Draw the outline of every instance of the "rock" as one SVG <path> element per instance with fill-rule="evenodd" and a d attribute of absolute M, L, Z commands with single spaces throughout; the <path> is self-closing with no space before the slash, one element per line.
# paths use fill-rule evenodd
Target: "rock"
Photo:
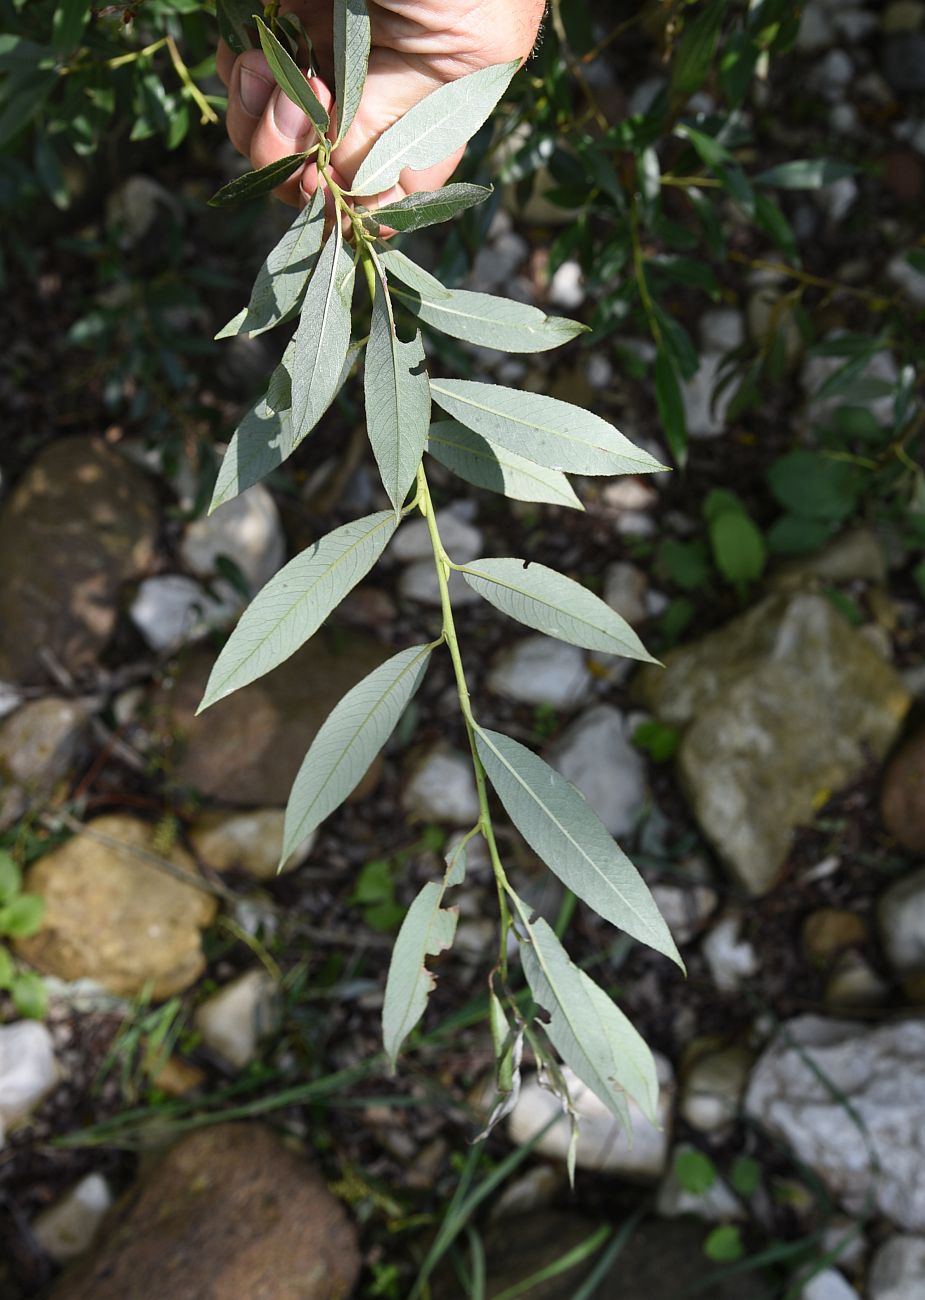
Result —
<path fill-rule="evenodd" d="M 25 1020 L 0 1026 L 0 1146 L 4 1142 L 6 1129 L 29 1115 L 55 1086 L 58 1080 L 58 1072 L 51 1035 L 45 1025 L 37 1021 Z"/>
<path fill-rule="evenodd" d="M 809 355 L 804 362 L 800 374 L 801 385 L 807 396 L 809 418 L 816 423 L 824 423 L 834 410 L 845 402 L 843 398 L 837 397 L 820 400 L 814 396 L 834 372 L 844 364 L 845 358 L 837 356 Z M 891 352 L 877 350 L 857 377 L 859 382 L 871 380 L 879 381 L 893 389 L 899 378 L 897 363 Z M 864 404 L 879 424 L 888 424 L 892 419 L 893 397 L 891 392 L 870 400 Z M 825 341 L 830 342 L 840 337 L 840 331 L 834 331 L 827 335 Z"/>
<path fill-rule="evenodd" d="M 673 1073 L 667 1058 L 654 1053 L 660 1087 L 658 1114 L 659 1128 L 655 1128 L 632 1101 L 628 1100 L 631 1130 L 628 1135 L 612 1112 L 565 1066 L 563 1072 L 580 1124 L 576 1163 L 578 1167 L 644 1182 L 656 1181 L 666 1167 L 670 1135 L 673 1093 Z M 571 1130 L 558 1099 L 532 1076 L 525 1081 L 507 1124 L 510 1140 L 518 1145 L 526 1143 L 555 1116 L 559 1117 L 535 1146 L 536 1154 L 565 1162 L 569 1149 Z"/>
<path fill-rule="evenodd" d="M 467 827 L 473 825 L 479 818 L 479 805 L 471 759 L 441 742 L 432 746 L 418 762 L 404 789 L 402 805 L 410 815 L 422 820 Z"/>
<path fill-rule="evenodd" d="M 877 907 L 877 914 L 881 938 L 886 955 L 891 967 L 907 989 L 925 997 L 925 867 L 902 878 L 880 896 Z"/>
<path fill-rule="evenodd" d="M 920 0 L 893 0 L 884 9 L 881 20 L 881 26 L 884 33 L 888 35 L 896 35 L 901 33 L 918 31 L 925 25 L 925 4 Z"/>
<path fill-rule="evenodd" d="M 260 1041 L 278 1025 L 277 991 L 275 982 L 262 967 L 245 973 L 226 984 L 197 1008 L 194 1018 L 194 1023 L 206 1046 L 232 1068 L 241 1070 L 256 1057 Z"/>
<path fill-rule="evenodd" d="M 703 350 L 722 354 L 733 350 L 741 345 L 745 339 L 745 323 L 741 312 L 733 308 L 716 308 L 706 311 L 701 317 L 699 323 L 699 334 Z"/>
<path fill-rule="evenodd" d="M 729 1127 L 738 1117 L 752 1062 L 752 1055 L 744 1048 L 733 1046 L 698 1057 L 686 1075 L 679 1110 L 690 1125 L 700 1132 L 712 1133 Z"/>
<path fill-rule="evenodd" d="M 872 583 L 884 583 L 887 575 L 886 559 L 879 539 L 872 529 L 861 527 L 843 532 L 815 554 L 791 562 L 779 568 L 774 578 L 775 585 L 793 585 L 815 577 L 831 582 L 845 582 L 860 580 Z"/>
<path fill-rule="evenodd" d="M 658 1191 L 655 1205 L 656 1211 L 663 1219 L 691 1215 L 711 1222 L 740 1221 L 747 1217 L 742 1203 L 725 1182 L 717 1176 L 709 1188 L 700 1194 L 688 1191 L 681 1183 L 677 1175 L 678 1158 L 698 1150 L 687 1143 L 677 1145 L 669 1170 Z"/>
<path fill-rule="evenodd" d="M 482 532 L 465 518 L 463 508 L 466 503 L 457 503 L 456 507 L 451 506 L 436 513 L 436 519 L 444 546 L 454 562 L 464 564 L 479 557 L 483 550 Z M 401 525 L 390 545 L 390 554 L 403 563 L 420 560 L 427 560 L 433 568 L 432 550 L 427 522 L 422 517 Z"/>
<path fill-rule="evenodd" d="M 619 837 L 627 835 L 635 828 L 646 797 L 645 763 L 640 753 L 629 741 L 625 722 L 619 710 L 602 703 L 587 710 L 569 727 L 551 748 L 547 756 L 551 765 L 580 790 L 612 835 Z"/>
<path fill-rule="evenodd" d="M 24 701 L 24 697 L 15 687 L 8 683 L 0 681 L 0 719 L 4 718 L 21 706 Z"/>
<path fill-rule="evenodd" d="M 542 635 L 536 635 L 519 640 L 497 658 L 487 677 L 487 687 L 497 694 L 523 703 L 548 705 L 556 709 L 571 710 L 585 701 L 591 693 L 593 682 L 584 651 L 577 647 Z"/>
<path fill-rule="evenodd" d="M 151 481 L 99 438 L 68 437 L 51 442 L 35 459 L 0 510 L 0 678 L 16 683 L 44 683 L 49 677 L 40 652 L 46 648 L 73 676 L 88 674 L 114 630 L 120 585 L 138 574 L 152 561 L 158 526 L 157 502 Z"/>
<path fill-rule="evenodd" d="M 830 100 L 839 100 L 845 97 L 845 91 L 855 77 L 855 67 L 849 55 L 842 49 L 831 49 L 812 71 L 810 79 L 814 87 L 819 89 Z"/>
<path fill-rule="evenodd" d="M 701 931 L 718 904 L 718 896 L 715 890 L 706 885 L 697 884 L 685 885 L 670 883 L 659 883 L 651 886 L 650 891 L 677 944 L 682 945 L 688 943 Z"/>
<path fill-rule="evenodd" d="M 925 34 L 918 31 L 906 32 L 887 35 L 882 45 L 882 69 L 885 79 L 897 95 L 918 94 L 925 90 Z"/>
<path fill-rule="evenodd" d="M 581 306 L 585 299 L 584 277 L 579 263 L 573 260 L 566 260 L 556 270 L 551 279 L 548 290 L 548 299 L 551 305 L 566 311 L 575 310 Z"/>
<path fill-rule="evenodd" d="M 900 289 L 914 306 L 919 307 L 925 306 L 925 274 L 917 270 L 909 263 L 907 254 L 901 253 L 892 258 L 888 264 L 886 270 L 888 278 Z"/>
<path fill-rule="evenodd" d="M 527 1214 L 534 1214 L 548 1206 L 562 1190 L 565 1177 L 564 1171 L 560 1167 L 545 1163 L 538 1163 L 527 1169 L 525 1173 L 507 1182 L 492 1205 L 490 1216 L 492 1221 Z"/>
<path fill-rule="evenodd" d="M 714 401 L 714 395 L 720 376 L 722 354 L 705 352 L 701 354 L 699 368 L 691 378 L 682 381 L 681 386 L 688 432 L 692 437 L 707 438 L 720 436 L 726 430 L 726 416 L 734 390 L 731 386 L 724 389 Z"/>
<path fill-rule="evenodd" d="M 820 188 L 816 194 L 816 200 L 833 224 L 841 223 L 853 207 L 860 195 L 860 189 L 856 180 L 851 176 L 846 176 Z"/>
<path fill-rule="evenodd" d="M 774 285 L 761 285 L 752 291 L 748 299 L 747 310 L 748 333 L 752 340 L 760 344 L 769 344 L 772 338 L 783 337 L 786 360 L 792 365 L 803 351 L 803 339 L 791 300 Z"/>
<path fill-rule="evenodd" d="M 37 1216 L 31 1226 L 32 1234 L 45 1254 L 56 1264 L 64 1264 L 84 1253 L 92 1246 L 101 1224 L 113 1201 L 112 1193 L 105 1178 L 96 1172 L 85 1176 L 52 1206 Z"/>
<path fill-rule="evenodd" d="M 204 798 L 231 805 L 252 806 L 284 806 L 294 778 L 318 729 L 344 693 L 381 664 L 387 655 L 377 641 L 358 633 L 329 628 L 316 633 L 302 649 L 270 674 L 215 704 L 202 718 L 194 718 L 214 659 L 206 650 L 192 650 L 185 658 L 175 680 L 161 691 L 154 704 L 156 737 L 171 777 L 179 785 L 193 788 Z M 377 761 L 357 788 L 356 797 L 362 797 L 374 787 L 382 766 Z"/>
<path fill-rule="evenodd" d="M 283 844 L 285 813 L 281 808 L 263 808 L 234 813 L 215 811 L 202 815 L 189 831 L 189 838 L 195 852 L 202 863 L 213 870 L 220 872 L 235 870 L 243 872 L 257 880 L 269 882 L 303 864 L 309 856 L 317 837 L 315 832 L 309 835 L 278 871 Z"/>
<path fill-rule="evenodd" d="M 608 566 L 605 571 L 603 597 L 606 603 L 633 627 L 645 620 L 648 613 L 646 599 L 648 591 L 648 578 L 644 571 L 632 563 L 619 561 Z"/>
<path fill-rule="evenodd" d="M 715 986 L 723 993 L 735 993 L 760 969 L 758 957 L 752 944 L 741 937 L 743 918 L 738 914 L 728 914 L 712 927 L 702 943 L 702 950 Z"/>
<path fill-rule="evenodd" d="M 832 970 L 824 992 L 824 1000 L 827 1007 L 839 1013 L 861 1012 L 885 1005 L 890 999 L 890 988 L 873 969 L 863 954 L 850 948 L 839 956 Z"/>
<path fill-rule="evenodd" d="M 398 592 L 403 599 L 431 607 L 439 607 L 441 603 L 440 590 L 433 559 L 412 562 L 403 569 L 399 577 Z M 481 598 L 476 591 L 467 584 L 460 572 L 452 571 L 447 585 L 454 607 L 474 605 L 480 603 Z"/>
<path fill-rule="evenodd" d="M 159 1001 L 188 988 L 205 969 L 199 933 L 215 917 L 216 899 L 153 866 L 137 854 L 156 853 L 154 827 L 129 815 L 113 814 L 95 818 L 78 834 L 37 861 L 27 872 L 24 887 L 43 896 L 46 907 L 41 928 L 35 936 L 15 941 L 17 953 L 41 971 L 68 980 L 91 979 L 117 995 L 134 998 L 145 993 Z M 194 861 L 177 845 L 167 853 L 158 854 L 194 877 L 198 874 Z M 96 840 L 95 835 L 105 836 L 120 845 Z"/>
<path fill-rule="evenodd" d="M 144 243 L 150 241 L 161 228 L 171 229 L 183 213 L 178 199 L 164 186 L 144 174 L 128 177 L 110 196 L 106 205 L 106 224 L 117 236 L 120 247 L 126 251 L 139 248 Z"/>
<path fill-rule="evenodd" d="M 192 572 L 200 577 L 214 577 L 219 571 L 218 562 L 222 557 L 231 560 L 238 568 L 252 594 L 261 588 L 282 566 L 285 560 L 285 541 L 278 510 L 271 494 L 263 484 L 257 484 L 222 506 L 211 515 L 195 520 L 187 526 L 180 548 L 183 561 Z"/>
<path fill-rule="evenodd" d="M 833 908 L 821 908 L 811 913 L 805 918 L 802 928 L 802 944 L 809 959 L 814 965 L 824 966 L 845 949 L 865 943 L 866 935 L 866 925 L 861 917 L 849 911 Z"/>
<path fill-rule="evenodd" d="M 769 1044 L 754 1070 L 746 1096 L 746 1114 L 789 1145 L 802 1162 L 814 1170 L 849 1213 L 867 1215 L 874 1209 L 908 1232 L 925 1230 L 925 1130 L 920 1122 L 925 1101 L 925 1020 L 899 1019 L 872 1029 L 860 1022 L 828 1019 L 810 1015 L 788 1022 Z"/>
<path fill-rule="evenodd" d="M 868 1300 L 925 1300 L 925 1237 L 898 1235 L 890 1238 L 877 1249 L 872 1260 L 868 1276 Z"/>
<path fill-rule="evenodd" d="M 55 785 L 69 774 L 78 757 L 88 730 L 88 709 L 82 702 L 60 698 L 48 697 L 27 703 L 0 723 L 0 829 L 9 826 L 31 807 L 39 804 L 51 794 Z"/>
<path fill-rule="evenodd" d="M 847 1281 L 842 1273 L 835 1269 L 827 1268 L 815 1275 L 802 1289 L 799 1300 L 861 1300 L 857 1292 Z"/>
<path fill-rule="evenodd" d="M 225 583 L 215 584 L 224 594 L 223 599 L 209 595 L 199 583 L 185 575 L 165 574 L 146 579 L 140 585 L 129 610 L 130 617 L 150 648 L 159 653 L 172 653 L 186 644 L 202 638 L 212 629 L 226 628 L 233 622 L 241 607 L 241 598 Z"/>
<path fill-rule="evenodd" d="M 812 53 L 827 48 L 833 43 L 835 34 L 828 15 L 821 4 L 810 1 L 803 10 L 796 41 L 796 48 L 805 53 Z"/>
<path fill-rule="evenodd" d="M 726 865 L 749 892 L 758 896 L 774 886 L 785 863 L 795 828 L 812 820 L 820 803 L 863 771 L 870 752 L 879 758 L 889 749 L 911 700 L 898 675 L 836 611 L 828 599 L 811 593 L 774 594 L 715 633 L 667 655 L 665 670 L 644 668 L 641 677 L 645 701 L 661 722 L 683 729 L 677 759 L 681 781 L 698 821 Z"/>
<path fill-rule="evenodd" d="M 361 1263 L 354 1229 L 315 1169 L 262 1124 L 222 1124 L 185 1136 L 119 1201 L 104 1226 L 101 1242 L 93 1254 L 61 1279 L 50 1295 L 52 1300 L 159 1300 L 165 1297 L 214 1300 L 236 1297 L 258 1300 L 342 1300 L 351 1294 Z"/>

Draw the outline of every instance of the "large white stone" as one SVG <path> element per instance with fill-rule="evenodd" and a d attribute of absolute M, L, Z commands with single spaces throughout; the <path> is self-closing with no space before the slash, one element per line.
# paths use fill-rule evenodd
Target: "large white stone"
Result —
<path fill-rule="evenodd" d="M 879 899 L 877 913 L 882 942 L 892 969 L 900 976 L 918 975 L 925 970 L 925 867 L 905 876 L 889 887 Z"/>
<path fill-rule="evenodd" d="M 214 577 L 219 557 L 225 557 L 236 563 L 252 593 L 258 591 L 283 565 L 285 558 L 285 540 L 278 510 L 271 494 L 262 484 L 257 484 L 222 506 L 211 515 L 194 521 L 187 526 L 181 545 L 181 554 L 184 562 L 192 572 L 201 577 Z"/>
<path fill-rule="evenodd" d="M 245 973 L 227 984 L 200 1006 L 195 1013 L 194 1022 L 206 1045 L 227 1064 L 236 1069 L 242 1069 L 256 1057 L 260 1041 L 277 1023 L 276 984 L 262 967 Z"/>
<path fill-rule="evenodd" d="M 715 1132 L 730 1126 L 738 1117 L 751 1063 L 751 1055 L 746 1049 L 733 1046 L 714 1053 L 705 1054 L 696 1060 L 685 1079 L 680 1108 L 681 1113 L 690 1125 L 701 1132 Z"/>
<path fill-rule="evenodd" d="M 593 682 L 584 651 L 577 647 L 542 635 L 536 635 L 519 640 L 499 656 L 487 677 L 487 687 L 497 694 L 523 703 L 546 704 L 559 709 L 573 709 L 586 700 L 590 694 Z"/>
<path fill-rule="evenodd" d="M 699 333 L 703 350 L 718 353 L 723 353 L 734 350 L 744 342 L 745 334 L 745 323 L 742 313 L 734 308 L 713 308 L 704 313 L 699 322 Z"/>
<path fill-rule="evenodd" d="M 60 1200 L 37 1216 L 32 1225 L 32 1233 L 41 1248 L 50 1259 L 58 1264 L 64 1264 L 84 1253 L 93 1243 L 104 1217 L 113 1203 L 112 1192 L 105 1178 L 96 1172 L 87 1175 L 68 1191 Z"/>
<path fill-rule="evenodd" d="M 629 1100 L 630 1132 L 626 1131 L 610 1110 L 566 1067 L 563 1072 L 580 1124 L 576 1161 L 578 1168 L 591 1169 L 640 1181 L 654 1181 L 662 1175 L 666 1166 L 670 1135 L 673 1091 L 673 1074 L 669 1062 L 656 1052 L 655 1060 L 660 1086 L 660 1093 L 657 1114 L 660 1127 L 654 1127 L 633 1102 Z M 508 1121 L 508 1133 L 513 1143 L 522 1144 L 530 1140 L 554 1117 L 558 1117 L 534 1148 L 536 1154 L 563 1161 L 567 1158 L 571 1137 L 571 1127 L 558 1099 L 533 1077 L 526 1080 Z"/>
<path fill-rule="evenodd" d="M 203 814 L 190 830 L 190 840 L 200 860 L 214 871 L 239 870 L 261 881 L 270 881 L 276 878 L 283 845 L 285 811 L 276 807 L 233 812 L 215 811 Z M 294 870 L 308 858 L 317 836 L 313 831 L 281 866 L 282 873 Z"/>
<path fill-rule="evenodd" d="M 806 358 L 800 373 L 800 381 L 807 398 L 813 418 L 821 420 L 846 399 L 836 397 L 820 401 L 814 400 L 814 396 L 835 371 L 845 364 L 846 358 L 839 356 L 810 355 Z M 874 353 L 859 376 L 859 380 L 879 380 L 892 387 L 897 383 L 899 371 L 893 354 L 882 350 Z M 876 420 L 884 425 L 892 419 L 893 397 L 889 394 L 882 397 L 873 398 L 867 405 Z M 825 337 L 827 342 L 836 340 L 843 331 L 833 331 Z"/>
<path fill-rule="evenodd" d="M 457 508 L 449 507 L 436 513 L 436 519 L 444 547 L 454 563 L 466 563 L 476 558 L 483 552 L 482 532 L 463 516 L 463 512 Z M 390 545 L 390 554 L 403 563 L 425 559 L 433 565 L 431 541 L 426 519 L 418 518 L 404 524 L 400 527 Z"/>
<path fill-rule="evenodd" d="M 610 564 L 605 572 L 603 598 L 607 604 L 633 627 L 644 621 L 648 613 L 646 598 L 648 591 L 648 578 L 644 571 L 632 563 L 621 561 Z"/>
<path fill-rule="evenodd" d="M 140 585 L 129 611 L 132 620 L 151 649 L 157 652 L 170 652 L 207 634 L 210 629 L 228 626 L 240 611 L 242 599 L 225 581 L 215 585 L 221 592 L 221 598 L 210 595 L 197 581 L 184 575 L 166 574 L 145 579 Z"/>
<path fill-rule="evenodd" d="M 746 981 L 756 974 L 759 968 L 758 956 L 752 944 L 741 935 L 743 920 L 739 914 L 729 914 L 716 923 L 704 939 L 702 945 L 702 950 L 715 985 L 722 993 L 733 993 L 738 991 Z"/>
<path fill-rule="evenodd" d="M 460 826 L 472 826 L 479 817 L 479 804 L 471 758 L 440 743 L 431 748 L 416 767 L 406 785 L 402 802 L 406 811 L 420 819 Z"/>
<path fill-rule="evenodd" d="M 694 438 L 708 438 L 720 436 L 726 430 L 726 415 L 734 390 L 734 386 L 727 386 L 714 402 L 714 395 L 720 376 L 720 371 L 723 359 L 720 353 L 706 352 L 701 355 L 699 368 L 691 378 L 683 381 L 681 387 L 685 410 L 688 433 Z"/>
<path fill-rule="evenodd" d="M 789 1145 L 852 1214 L 870 1213 L 871 1207 L 906 1231 L 925 1231 L 925 1053 L 925 1018 L 904 1018 L 871 1028 L 861 1022 L 835 1020 L 809 1015 L 786 1023 L 765 1051 L 754 1070 L 746 1096 L 746 1114 Z"/>
<path fill-rule="evenodd" d="M 835 1269 L 828 1268 L 819 1273 L 807 1283 L 802 1290 L 801 1300 L 861 1300 L 857 1292 L 848 1282 L 842 1273 Z"/>
<path fill-rule="evenodd" d="M 610 705 L 602 704 L 590 708 L 573 723 L 549 751 L 548 760 L 565 778 L 579 789 L 612 835 L 619 838 L 635 829 L 646 796 L 646 773 L 643 757 L 630 743 L 623 715 Z"/>
<path fill-rule="evenodd" d="M 51 1035 L 45 1025 L 36 1021 L 28 1020 L 0 1026 L 0 1143 L 4 1140 L 5 1131 L 9 1126 L 27 1117 L 31 1112 L 54 1087 L 59 1078 Z"/>
<path fill-rule="evenodd" d="M 876 1251 L 871 1264 L 868 1279 L 868 1300 L 925 1300 L 925 1237 L 908 1235 L 897 1235 L 889 1239 Z"/>

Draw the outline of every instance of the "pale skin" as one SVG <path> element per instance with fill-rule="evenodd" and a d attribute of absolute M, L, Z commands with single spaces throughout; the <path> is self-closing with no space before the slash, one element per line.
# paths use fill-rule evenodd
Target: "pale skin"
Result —
<path fill-rule="evenodd" d="M 486 66 L 527 58 L 534 46 L 546 0 L 385 0 L 369 5 L 372 35 L 368 77 L 362 101 L 348 134 L 332 156 L 334 178 L 347 187 L 377 137 L 410 108 L 441 85 Z M 257 169 L 289 154 L 311 148 L 317 139 L 308 118 L 277 88 L 262 51 L 250 50 L 236 58 L 223 42 L 218 49 L 218 70 L 229 91 L 227 129 L 232 143 Z M 329 0 L 292 0 L 281 5 L 281 12 L 297 13 L 313 42 L 319 75 L 310 78 L 311 87 L 326 108 L 332 107 L 332 5 Z M 395 188 L 377 198 L 379 203 L 415 192 L 433 190 L 446 183 L 460 161 L 462 150 L 426 171 L 403 171 Z M 301 207 L 317 186 L 317 167 L 311 161 L 275 192 L 284 201 Z"/>

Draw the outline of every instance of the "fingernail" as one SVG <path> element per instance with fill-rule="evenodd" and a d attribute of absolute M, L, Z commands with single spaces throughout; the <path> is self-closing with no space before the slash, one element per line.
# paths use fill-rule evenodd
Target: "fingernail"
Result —
<path fill-rule="evenodd" d="M 239 82 L 241 103 L 247 113 L 252 116 L 259 116 L 263 113 L 273 88 L 273 83 L 245 66 L 241 68 Z"/>
<path fill-rule="evenodd" d="M 309 117 L 279 89 L 274 102 L 273 117 L 277 130 L 283 135 L 289 138 L 294 139 L 306 133 L 311 125 Z"/>

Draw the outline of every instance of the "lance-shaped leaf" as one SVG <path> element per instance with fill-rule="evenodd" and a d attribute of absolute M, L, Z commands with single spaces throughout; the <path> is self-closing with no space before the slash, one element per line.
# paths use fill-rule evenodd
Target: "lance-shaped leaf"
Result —
<path fill-rule="evenodd" d="M 325 203 L 323 188 L 319 186 L 309 204 L 298 214 L 287 232 L 270 253 L 258 272 L 248 305 L 216 334 L 216 340 L 242 334 L 253 337 L 285 321 L 297 310 L 320 251 L 324 231 Z"/>
<path fill-rule="evenodd" d="M 260 169 L 249 172 L 233 180 L 221 188 L 208 202 L 210 206 L 227 206 L 237 202 L 253 199 L 268 193 L 289 178 L 313 153 L 309 150 L 285 156 Z"/>
<path fill-rule="evenodd" d="M 420 319 L 445 334 L 468 342 L 509 352 L 533 353 L 557 348 L 588 328 L 564 317 L 548 316 L 536 307 L 508 299 L 466 290 L 449 290 L 396 249 L 380 255 L 389 274 L 400 280 L 408 288 L 392 290 Z"/>
<path fill-rule="evenodd" d="M 528 942 L 521 945 L 521 957 L 527 981 L 536 1002 L 548 1012 L 551 1020 L 542 1027 L 566 1064 L 617 1117 L 626 1122 L 626 1095 L 633 1099 L 651 1122 L 657 1123 L 658 1081 L 654 1060 L 648 1046 L 620 1009 L 569 957 L 546 920 L 530 921 L 529 911 L 518 899 L 516 905 Z"/>
<path fill-rule="evenodd" d="M 335 707 L 318 732 L 295 778 L 285 815 L 284 843 L 281 856 L 282 863 L 314 829 L 340 805 L 356 787 L 387 740 L 423 678 L 432 649 L 431 645 L 419 645 L 400 652 L 353 687 Z"/>
<path fill-rule="evenodd" d="M 564 474 L 547 469 L 490 443 L 480 435 L 455 421 L 448 420 L 431 423 L 426 449 L 434 458 L 461 478 L 475 486 L 500 493 L 511 499 L 554 504 L 580 510 L 584 508 Z"/>
<path fill-rule="evenodd" d="M 219 470 L 209 510 L 210 514 L 220 506 L 236 497 L 278 468 L 284 459 L 283 448 L 288 440 L 285 426 L 288 421 L 288 412 L 273 411 L 267 405 L 265 399 L 261 399 L 243 419 L 231 439 Z"/>
<path fill-rule="evenodd" d="M 269 30 L 261 19 L 257 17 L 256 22 L 261 45 L 275 79 L 288 98 L 305 112 L 321 136 L 328 131 L 330 123 L 329 115 L 317 98 L 307 81 L 305 76 L 273 33 Z"/>
<path fill-rule="evenodd" d="M 271 373 L 265 397 L 266 407 L 273 412 L 290 411 L 292 406 L 292 384 L 291 377 L 295 354 L 295 339 L 293 338 L 286 347 L 280 362 Z"/>
<path fill-rule="evenodd" d="M 431 378 L 433 400 L 450 415 L 494 443 L 547 467 L 573 473 L 608 475 L 650 473 L 665 468 L 647 453 L 634 446 L 626 437 L 599 416 L 568 403 L 541 394 L 473 381 Z"/>
<path fill-rule="evenodd" d="M 216 0 L 216 14 L 220 36 L 236 56 L 253 47 L 249 29 L 253 21 L 254 14 L 263 10 L 258 0 Z"/>
<path fill-rule="evenodd" d="M 402 169 L 423 170 L 443 161 L 466 143 L 481 127 L 505 91 L 519 65 L 517 60 L 510 63 L 490 66 L 441 86 L 412 108 L 380 136 L 359 168 L 352 185 L 353 192 L 360 195 L 378 194 L 390 188 L 398 179 Z"/>
<path fill-rule="evenodd" d="M 352 258 L 343 245 L 339 223 L 336 224 L 323 249 L 305 295 L 295 340 L 292 376 L 292 412 L 290 453 L 314 427 L 331 402 L 337 390 L 350 342 L 352 296 L 355 270 Z"/>
<path fill-rule="evenodd" d="M 457 919 L 457 908 L 444 909 L 442 905 L 447 882 L 431 881 L 425 884 L 410 906 L 396 940 L 389 967 L 383 1005 L 383 1036 L 385 1049 L 393 1069 L 402 1043 L 423 1015 L 429 995 L 436 983 L 434 975 L 426 968 L 427 956 L 436 956 L 451 947 L 455 934 Z"/>
<path fill-rule="evenodd" d="M 382 225 L 400 232 L 408 232 L 447 221 L 473 206 L 486 200 L 493 192 L 492 188 L 472 184 L 458 183 L 449 185 L 435 191 L 414 193 L 401 200 L 386 204 L 369 212 L 362 211 L 364 223 L 370 230 Z"/>
<path fill-rule="evenodd" d="M 396 510 L 400 509 L 419 467 L 428 433 L 430 416 L 430 394 L 422 339 L 419 331 L 411 343 L 398 339 L 387 286 L 377 271 L 370 331 L 365 360 L 365 396 L 368 434 L 386 491 Z"/>
<path fill-rule="evenodd" d="M 627 622 L 602 600 L 577 582 L 544 565 L 507 557 L 472 560 L 461 569 L 466 582 L 487 601 L 514 619 L 545 634 L 584 648 L 623 656 L 647 662 L 658 662 L 648 654 L 637 635 Z"/>
<path fill-rule="evenodd" d="M 344 0 L 334 5 L 333 48 L 334 52 L 335 90 L 337 105 L 338 128 L 335 145 L 343 139 L 353 121 L 361 99 L 366 77 L 371 40 L 369 15 L 366 0 Z"/>
<path fill-rule="evenodd" d="M 683 965 L 670 933 L 644 881 L 581 794 L 556 771 L 519 742 L 476 725 L 476 742 L 480 760 L 510 819 L 530 846 L 567 887 L 601 916 L 635 938 Z"/>
<path fill-rule="evenodd" d="M 240 619 L 212 669 L 199 712 L 279 666 L 306 642 L 350 590 L 366 575 L 380 555 L 397 527 L 394 511 L 384 511 L 343 526 L 326 535 L 291 561 L 262 588 Z"/>

